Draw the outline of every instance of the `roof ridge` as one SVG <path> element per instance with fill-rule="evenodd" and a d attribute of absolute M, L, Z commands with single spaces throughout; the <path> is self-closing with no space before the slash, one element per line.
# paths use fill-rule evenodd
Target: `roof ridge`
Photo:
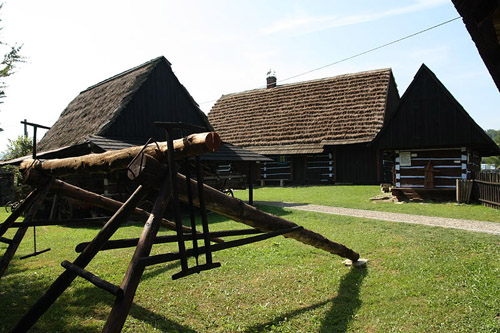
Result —
<path fill-rule="evenodd" d="M 300 85 L 308 83 L 312 83 L 325 81 L 347 77 L 356 76 L 360 76 L 364 74 L 369 74 L 390 71 L 392 72 L 392 68 L 388 67 L 383 68 L 358 72 L 341 74 L 334 76 L 320 78 L 297 82 L 281 84 L 276 86 L 276 88 L 284 87 L 288 87 L 296 85 Z M 260 91 L 271 91 L 275 88 L 268 88 L 264 86 L 263 87 L 236 92 L 222 95 L 224 97 L 241 94 Z M 277 82 L 280 83 L 279 79 Z"/>
<path fill-rule="evenodd" d="M 146 62 L 142 64 L 126 70 L 118 74 L 112 76 L 91 86 L 80 92 L 80 94 L 86 92 L 104 84 L 110 82 L 126 75 L 141 68 L 145 67 L 151 64 L 163 60 L 161 59 L 165 59 L 170 66 L 171 64 L 164 56 L 160 56 Z"/>

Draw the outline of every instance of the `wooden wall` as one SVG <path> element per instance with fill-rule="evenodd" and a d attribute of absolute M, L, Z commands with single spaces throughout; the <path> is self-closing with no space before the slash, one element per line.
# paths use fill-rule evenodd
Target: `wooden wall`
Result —
<path fill-rule="evenodd" d="M 366 148 L 364 145 L 347 145 L 338 147 L 330 147 L 328 152 L 317 154 L 281 155 L 271 155 L 266 157 L 273 159 L 273 162 L 264 162 L 260 164 L 260 176 L 263 181 L 269 183 L 276 182 L 282 180 L 286 183 L 290 183 L 299 185 L 342 184 L 378 184 L 380 181 L 379 177 L 380 169 L 376 166 L 380 161 L 375 150 Z"/>
<path fill-rule="evenodd" d="M 458 148 L 426 149 L 398 150 L 395 153 L 395 184 L 396 188 L 413 188 L 456 189 L 456 179 L 472 179 L 475 172 L 478 172 L 480 167 L 480 157 L 473 151 L 464 147 L 456 147 Z"/>

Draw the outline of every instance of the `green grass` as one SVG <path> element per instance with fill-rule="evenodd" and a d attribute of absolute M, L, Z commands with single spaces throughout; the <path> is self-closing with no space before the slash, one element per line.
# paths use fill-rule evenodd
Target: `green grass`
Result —
<path fill-rule="evenodd" d="M 485 207 L 479 204 L 458 204 L 454 202 L 437 203 L 435 202 L 407 202 L 399 203 L 376 201 L 370 199 L 382 194 L 379 186 L 312 186 L 308 187 L 270 187 L 258 188 L 254 190 L 254 200 L 259 201 L 278 201 L 298 203 L 305 203 L 339 207 L 371 210 L 432 216 L 466 219 L 496 222 L 500 222 L 500 209 Z M 248 191 L 235 191 L 235 195 L 243 200 L 248 200 Z"/>
<path fill-rule="evenodd" d="M 344 266 L 341 258 L 290 239 L 280 237 L 230 250 L 214 253 L 214 260 L 223 263 L 221 268 L 173 281 L 170 276 L 180 270 L 177 263 L 152 266 L 146 269 L 124 328 L 125 332 L 365 332 L 499 332 L 500 326 L 496 317 L 500 310 L 500 240 L 498 236 L 463 231 L 286 210 L 269 207 L 261 207 L 356 250 L 369 261 L 366 269 L 356 269 Z M 22 261 L 18 257 L 32 252 L 31 229 L 0 282 L 0 331 L 8 331 L 20 317 L 45 291 L 62 271 L 60 261 L 75 259 L 74 245 L 95 237 L 98 228 L 76 228 L 52 226 L 37 228 L 38 249 L 53 248 L 50 252 Z M 102 330 L 114 298 L 79 277 L 33 328 L 33 332 L 93 332 Z M 101 252 L 87 269 L 113 283 L 119 284 L 130 260 L 132 248 Z M 222 230 L 242 227 L 242 225 L 211 214 L 211 230 Z M 138 237 L 142 229 L 140 225 L 128 225 L 121 228 L 115 238 Z M 153 248 L 153 253 L 162 253 L 176 249 L 173 245 L 158 245 Z M 0 253 L 4 252 L 6 245 L 0 243 Z"/>

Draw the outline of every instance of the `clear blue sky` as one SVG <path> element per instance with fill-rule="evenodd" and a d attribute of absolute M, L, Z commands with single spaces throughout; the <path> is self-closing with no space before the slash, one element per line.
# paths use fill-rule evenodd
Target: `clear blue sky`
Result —
<path fill-rule="evenodd" d="M 348 1 L 270 1 L 266 0 L 236 1 L 125 1 L 7 0 L 0 14 L 2 29 L 0 41 L 24 44 L 22 51 L 28 62 L 19 66 L 15 75 L 8 79 L 7 97 L 0 106 L 0 151 L 5 150 L 8 138 L 12 139 L 23 133 L 23 127 L 19 122 L 25 118 L 29 121 L 51 126 L 71 100 L 83 90 L 100 81 L 163 54 L 172 63 L 175 74 L 206 113 L 222 94 L 263 87 L 268 69 L 275 70 L 279 81 L 337 61 L 459 16 L 450 0 Z M 500 129 L 500 95 L 461 19 L 382 49 L 284 82 L 288 83 L 388 67 L 392 68 L 401 96 L 423 62 L 430 68 L 483 129 Z"/>

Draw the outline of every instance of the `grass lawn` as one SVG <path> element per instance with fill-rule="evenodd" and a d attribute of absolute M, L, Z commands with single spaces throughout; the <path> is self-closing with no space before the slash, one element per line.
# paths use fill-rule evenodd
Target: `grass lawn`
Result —
<path fill-rule="evenodd" d="M 421 215 L 478 220 L 496 222 L 500 222 L 500 209 L 485 207 L 479 204 L 458 204 L 454 202 L 441 203 L 427 202 L 406 202 L 397 204 L 392 202 L 373 201 L 369 199 L 381 194 L 380 186 L 311 186 L 309 187 L 270 187 L 258 188 L 254 190 L 254 200 L 259 201 L 280 201 L 287 202 L 316 204 L 330 206 L 402 213 Z M 248 200 L 248 191 L 235 191 L 235 195 L 243 200 Z"/>
<path fill-rule="evenodd" d="M 271 207 L 262 207 L 356 250 L 370 261 L 364 270 L 344 266 L 341 258 L 290 239 L 279 237 L 214 254 L 214 260 L 223 263 L 221 268 L 173 281 L 171 275 L 181 270 L 176 263 L 151 266 L 146 269 L 124 328 L 124 332 L 236 332 L 400 332 L 499 332 L 500 291 L 500 240 L 498 236 L 456 230 L 285 210 Z M 18 258 L 32 251 L 31 230 L 21 245 L 16 256 L 0 281 L 0 332 L 8 331 L 63 270 L 60 262 L 75 259 L 74 245 L 93 238 L 98 228 L 37 227 L 38 249 L 53 248 L 50 252 L 24 260 Z M 100 332 L 115 298 L 78 277 L 67 290 L 33 328 L 33 332 Z M 131 256 L 132 248 L 101 252 L 87 269 L 112 283 L 120 284 Z M 211 230 L 241 229 L 242 225 L 211 213 Z M 142 229 L 141 225 L 128 225 L 121 228 L 115 238 L 138 237 Z M 174 249 L 174 245 L 156 245 L 153 253 L 163 253 Z M 0 242 L 0 254 L 7 247 Z"/>

